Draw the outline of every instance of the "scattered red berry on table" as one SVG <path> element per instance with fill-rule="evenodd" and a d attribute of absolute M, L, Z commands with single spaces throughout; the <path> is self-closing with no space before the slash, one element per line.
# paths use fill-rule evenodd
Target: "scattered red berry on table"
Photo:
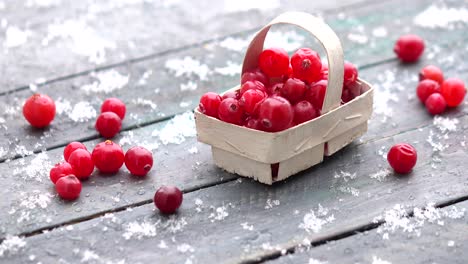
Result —
<path fill-rule="evenodd" d="M 288 100 L 279 96 L 274 96 L 266 99 L 260 104 L 258 116 L 262 130 L 270 132 L 275 132 L 283 130 L 289 128 L 291 125 L 293 120 L 294 114 L 292 107 Z"/>
<path fill-rule="evenodd" d="M 344 85 L 347 86 L 351 85 L 357 81 L 358 76 L 358 72 L 357 67 L 353 64 L 349 62 L 345 62 L 344 65 Z"/>
<path fill-rule="evenodd" d="M 256 89 L 267 92 L 265 87 L 264 84 L 258 81 L 248 81 L 243 84 L 242 85 L 240 91 L 240 95 L 242 96 L 245 92 L 249 90 Z"/>
<path fill-rule="evenodd" d="M 208 92 L 203 95 L 200 100 L 199 106 L 200 112 L 212 117 L 218 118 L 218 109 L 220 104 L 222 100 L 221 96 L 216 93 L 212 92 Z"/>
<path fill-rule="evenodd" d="M 250 114 L 248 115 L 253 115 L 258 108 L 258 104 L 262 102 L 266 97 L 266 93 L 260 90 L 256 89 L 252 89 L 247 91 L 241 96 L 241 97 L 239 101 L 240 106 L 244 109 L 245 113 Z"/>
<path fill-rule="evenodd" d="M 73 174 L 73 170 L 71 166 L 68 162 L 62 162 L 54 165 L 54 166 L 50 171 L 49 175 L 51 180 L 54 184 L 56 183 L 58 179 L 64 176 L 71 174 Z"/>
<path fill-rule="evenodd" d="M 445 99 L 449 107 L 455 107 L 461 104 L 462 103 L 466 93 L 466 89 L 464 83 L 460 79 L 454 78 L 449 78 L 451 79 L 446 79 L 443 83 L 441 89 L 441 93 L 442 95 Z"/>
<path fill-rule="evenodd" d="M 82 185 L 79 179 L 73 175 L 72 174 L 60 178 L 56 183 L 55 187 L 57 192 L 62 199 L 69 200 L 73 200 L 77 199 L 80 195 L 82 189 Z"/>
<path fill-rule="evenodd" d="M 322 64 L 318 53 L 308 48 L 301 48 L 295 52 L 291 58 L 291 64 L 293 71 L 293 76 L 308 83 L 316 82 L 322 78 L 321 68 L 322 70 Z"/>
<path fill-rule="evenodd" d="M 120 169 L 124 162 L 124 154 L 122 149 L 119 145 L 115 143 L 110 140 L 105 140 L 107 141 L 97 144 L 92 153 L 92 158 L 93 162 L 96 167 L 100 172 L 105 173 L 111 174 L 116 173 Z"/>
<path fill-rule="evenodd" d="M 56 111 L 56 107 L 54 102 L 49 96 L 42 94 L 35 94 L 27 99 L 23 107 L 23 114 L 26 120 L 34 127 L 38 128 L 42 128 L 48 126 L 53 120 L 55 116 Z"/>
<path fill-rule="evenodd" d="M 425 67 L 419 72 L 419 79 L 420 81 L 428 79 L 435 81 L 440 85 L 442 85 L 444 78 L 443 72 L 437 67 L 433 65 L 429 65 Z"/>
<path fill-rule="evenodd" d="M 303 123 L 313 119 L 317 117 L 318 116 L 317 112 L 311 103 L 307 101 L 302 101 L 297 103 L 297 104 L 293 106 L 294 114 L 294 123 L 295 125 Z"/>
<path fill-rule="evenodd" d="M 414 62 L 418 60 L 422 54 L 424 50 L 425 46 L 423 39 L 416 35 L 404 35 L 399 38 L 395 44 L 394 51 L 400 60 L 404 62 Z"/>
<path fill-rule="evenodd" d="M 81 180 L 86 179 L 91 175 L 94 169 L 94 162 L 93 162 L 91 154 L 86 150 L 82 149 L 78 149 L 71 153 L 71 154 L 68 161 L 72 167 L 74 172 L 74 175 Z"/>
<path fill-rule="evenodd" d="M 327 80 L 322 80 L 310 86 L 310 88 L 306 91 L 305 98 L 308 101 L 317 109 L 321 110 L 322 109 L 328 82 Z"/>
<path fill-rule="evenodd" d="M 128 150 L 125 155 L 125 164 L 130 173 L 136 176 L 145 176 L 151 169 L 153 165 L 153 160 L 152 153 L 146 149 L 142 147 L 136 146 Z"/>
<path fill-rule="evenodd" d="M 240 105 L 238 100 L 231 98 L 227 98 L 222 101 L 219 107 L 218 114 L 219 115 L 219 119 L 225 122 L 240 125 L 244 114 L 244 111 Z"/>
<path fill-rule="evenodd" d="M 82 149 L 87 150 L 86 146 L 80 142 L 70 142 L 64 149 L 64 153 L 63 151 L 65 161 L 68 161 L 69 157 L 71 154 L 73 152 L 78 149 Z"/>
<path fill-rule="evenodd" d="M 101 113 L 108 112 L 113 112 L 117 114 L 120 118 L 122 120 L 124 119 L 126 111 L 126 105 L 120 100 L 116 98 L 107 98 L 103 103 L 101 107 Z"/>
<path fill-rule="evenodd" d="M 156 206 L 162 213 L 166 214 L 170 214 L 175 213 L 182 203 L 183 199 L 183 194 L 177 187 L 171 186 L 162 186 L 156 191 L 154 198 L 154 202 Z"/>
<path fill-rule="evenodd" d="M 113 138 L 120 130 L 122 125 L 122 121 L 118 115 L 112 112 L 104 112 L 99 115 L 96 121 L 95 126 L 96 130 L 100 133 L 100 135 L 106 138 Z"/>
<path fill-rule="evenodd" d="M 440 86 L 436 81 L 429 79 L 425 79 L 427 80 L 423 80 L 418 84 L 416 92 L 419 99 L 422 103 L 425 103 L 427 99 L 431 94 L 436 93 L 440 93 L 441 89 L 440 90 Z"/>
<path fill-rule="evenodd" d="M 269 78 L 276 77 L 280 77 L 288 74 L 289 68 L 289 57 L 287 53 L 284 49 L 280 48 L 269 48 L 264 50 L 263 50 L 259 57 L 259 66 L 262 72 L 264 72 Z"/>
<path fill-rule="evenodd" d="M 438 93 L 433 93 L 426 99 L 425 104 L 426 108 L 429 113 L 433 115 L 437 115 L 442 113 L 446 110 L 447 105 L 446 101 L 442 95 Z"/>
<path fill-rule="evenodd" d="M 281 90 L 281 94 L 284 98 L 288 99 L 291 104 L 293 104 L 301 100 L 303 97 L 306 90 L 306 84 L 302 81 L 300 79 L 294 78 L 289 78 L 284 84 Z"/>
<path fill-rule="evenodd" d="M 405 174 L 410 172 L 415 165 L 417 161 L 417 153 L 415 148 L 409 144 L 404 143 L 400 143 L 393 146 L 390 150 L 387 155 L 387 159 L 390 165 L 394 170 L 396 172 L 400 174 Z"/>
<path fill-rule="evenodd" d="M 248 72 L 245 72 L 241 77 L 241 84 L 243 84 L 247 82 L 248 81 L 258 81 L 264 84 L 264 86 L 267 86 L 269 83 L 268 77 L 259 69 L 256 69 L 256 70 Z"/>

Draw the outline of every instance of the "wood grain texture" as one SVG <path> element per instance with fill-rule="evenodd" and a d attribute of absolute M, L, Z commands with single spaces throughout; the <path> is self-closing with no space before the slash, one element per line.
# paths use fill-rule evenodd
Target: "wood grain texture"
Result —
<path fill-rule="evenodd" d="M 184 202 L 175 218 L 169 218 L 154 211 L 154 206 L 150 204 L 55 230 L 25 239 L 27 243 L 20 253 L 8 255 L 4 260 L 20 262 L 32 255 L 44 263 L 52 261 L 71 261 L 94 256 L 95 262 L 124 261 L 133 263 L 158 261 L 166 263 L 182 263 L 189 260 L 193 263 L 226 263 L 260 259 L 265 255 L 298 245 L 306 241 L 315 241 L 348 230 L 353 230 L 368 224 L 377 216 L 399 204 L 410 207 L 423 206 L 428 202 L 441 203 L 468 194 L 465 173 L 467 149 L 460 144 L 467 138 L 462 131 L 466 129 L 467 117 L 460 118 L 456 131 L 449 132 L 446 138 L 436 125 L 400 134 L 394 137 L 358 145 L 351 145 L 329 158 L 323 163 L 282 183 L 269 187 L 248 180 L 236 181 L 189 193 L 184 198 Z M 397 177 L 391 173 L 386 176 L 375 176 L 388 166 L 380 151 L 401 140 L 415 145 L 419 155 L 419 162 L 410 175 Z M 440 151 L 433 152 L 433 146 L 425 140 L 430 137 L 432 143 L 439 143 L 447 147 Z M 46 250 L 41 246 L 46 240 L 48 245 Z M 63 248 L 72 249 L 66 252 Z"/>
<path fill-rule="evenodd" d="M 465 263 L 468 258 L 468 253 L 465 246 L 468 242 L 468 202 L 465 201 L 440 209 L 440 218 L 435 215 L 431 215 L 432 219 L 439 219 L 432 222 L 427 220 L 420 226 L 417 222 L 421 219 L 409 218 L 409 225 L 414 225 L 418 226 L 417 231 L 403 231 L 402 228 L 397 228 L 394 233 L 389 234 L 390 239 L 383 239 L 382 234 L 375 230 L 365 232 L 337 241 L 332 242 L 309 250 L 306 247 L 299 249 L 297 253 L 284 256 L 273 261 L 267 262 L 272 264 L 301 263 L 314 263 L 313 260 L 318 261 L 322 261 L 317 263 L 373 263 L 374 259 L 378 259 L 386 261 L 389 263 L 447 263 L 460 264 Z M 466 211 L 461 217 L 447 217 L 445 215 L 456 210 L 459 212 Z"/>

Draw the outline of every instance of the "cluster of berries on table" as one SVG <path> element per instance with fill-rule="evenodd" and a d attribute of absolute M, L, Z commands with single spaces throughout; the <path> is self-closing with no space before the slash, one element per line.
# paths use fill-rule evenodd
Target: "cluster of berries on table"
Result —
<path fill-rule="evenodd" d="M 106 138 L 112 138 L 120 132 L 122 126 L 122 122 L 125 116 L 126 110 L 126 105 L 120 100 L 116 98 L 107 98 L 101 106 L 101 112 L 96 121 L 95 126 L 96 130 L 98 131 L 100 135 Z"/>
<path fill-rule="evenodd" d="M 433 115 L 441 114 L 449 107 L 456 107 L 462 103 L 466 93 L 466 88 L 462 80 L 455 78 L 444 79 L 443 72 L 437 67 L 433 65 L 430 65 L 423 68 L 419 73 L 419 79 L 420 81 L 416 89 L 416 93 L 418 98 L 425 106 L 428 112 Z"/>
<path fill-rule="evenodd" d="M 278 132 L 311 120 L 320 116 L 328 81 L 328 68 L 326 64 L 322 64 L 319 54 L 315 51 L 308 48 L 302 48 L 296 51 L 290 58 L 287 52 L 280 48 L 269 48 L 262 51 L 258 59 L 258 68 L 245 72 L 241 77 L 241 85 L 239 89 L 228 91 L 222 95 L 213 92 L 209 92 L 203 95 L 200 100 L 199 109 L 202 113 L 229 123 L 253 129 L 269 132 Z M 348 62 L 344 64 L 344 83 L 342 91 L 342 104 L 349 102 L 361 94 L 360 86 L 357 82 L 358 72 L 356 66 Z"/>
<path fill-rule="evenodd" d="M 60 197 L 66 200 L 73 200 L 78 198 L 81 192 L 82 186 L 81 181 L 88 179 L 96 167 L 102 174 L 113 174 L 117 173 L 124 163 L 131 174 L 140 177 L 144 176 L 151 170 L 153 163 L 152 153 L 143 147 L 136 146 L 129 149 L 125 154 L 120 146 L 117 143 L 107 140 L 96 145 L 91 154 L 87 149 L 85 145 L 79 142 L 71 142 L 65 147 L 63 153 L 65 161 L 56 164 L 50 171 L 50 180 L 55 184 L 56 190 Z"/>

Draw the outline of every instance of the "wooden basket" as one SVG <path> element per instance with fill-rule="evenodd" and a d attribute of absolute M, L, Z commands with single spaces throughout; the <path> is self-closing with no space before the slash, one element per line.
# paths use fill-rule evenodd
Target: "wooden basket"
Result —
<path fill-rule="evenodd" d="M 242 73 L 257 68 L 258 58 L 263 49 L 264 40 L 271 26 L 275 24 L 291 24 L 300 27 L 314 35 L 325 49 L 328 58 L 329 72 L 328 86 L 326 92 L 321 116 L 312 120 L 280 132 L 271 133 L 250 129 L 224 122 L 212 117 L 205 115 L 196 108 L 195 115 L 198 140 L 212 146 L 212 153 L 215 164 L 229 172 L 252 178 L 260 182 L 267 184 L 282 180 L 323 161 L 324 155 L 331 155 L 339 150 L 367 131 L 367 122 L 372 114 L 373 94 L 373 88 L 365 81 L 358 79 L 361 90 L 361 95 L 344 105 L 340 105 L 343 81 L 344 67 L 343 52 L 339 39 L 330 27 L 321 20 L 309 14 L 300 12 L 288 12 L 280 15 L 268 24 L 257 33 L 248 47 L 243 64 Z"/>

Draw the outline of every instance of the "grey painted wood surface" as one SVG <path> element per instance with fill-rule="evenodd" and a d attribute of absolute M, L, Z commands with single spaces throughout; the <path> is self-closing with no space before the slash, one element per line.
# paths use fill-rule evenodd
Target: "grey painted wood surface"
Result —
<path fill-rule="evenodd" d="M 421 211 L 426 213 L 408 218 L 405 222 L 405 217 L 397 218 L 403 220 L 399 223 L 394 222 L 390 225 L 383 226 L 376 230 L 369 231 L 336 241 L 314 248 L 298 248 L 297 252 L 277 259 L 268 263 L 349 263 L 374 263 L 380 260 L 384 263 L 448 263 L 459 264 L 466 263 L 468 256 L 467 248 L 468 238 L 468 202 L 464 201 L 441 209 Z M 388 239 L 382 238 L 385 233 L 390 234 Z"/>

